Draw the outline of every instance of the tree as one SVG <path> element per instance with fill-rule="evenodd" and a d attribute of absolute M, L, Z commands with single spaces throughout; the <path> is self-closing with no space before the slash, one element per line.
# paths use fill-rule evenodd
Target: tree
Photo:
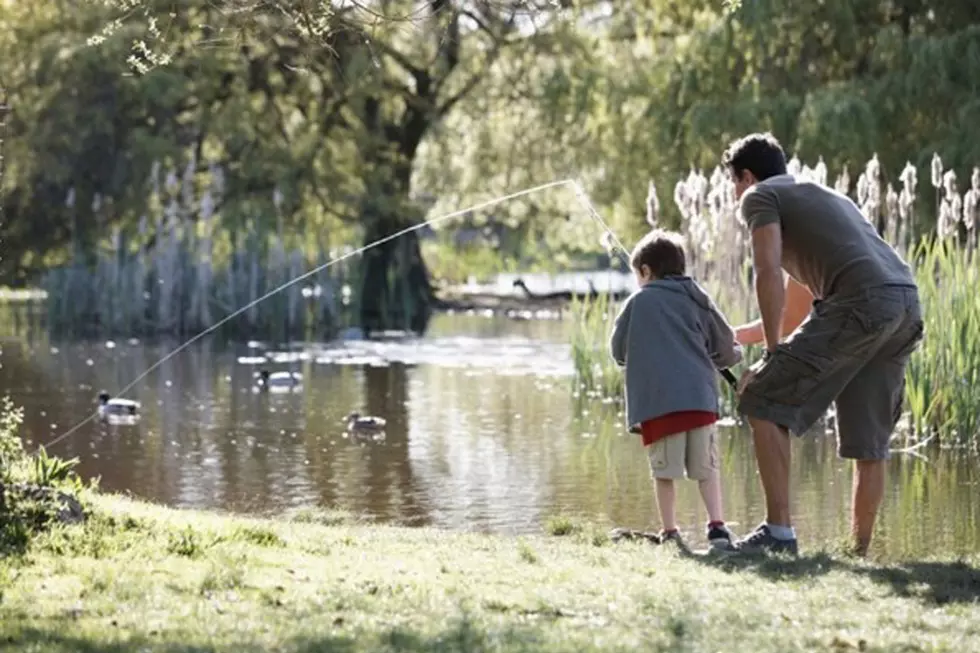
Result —
<path fill-rule="evenodd" d="M 89 5 L 54 8 L 34 14 L 18 8 L 5 8 L 6 23 L 16 28 L 19 41 L 39 44 L 38 59 L 18 68 L 17 104 L 25 136 L 19 144 L 26 163 L 16 176 L 9 204 L 20 216 L 11 235 L 21 253 L 54 251 L 73 239 L 89 246 L 104 225 L 90 208 L 94 196 L 112 197 L 109 220 L 134 225 L 144 208 L 146 181 L 156 163 L 182 167 L 189 161 L 221 167 L 228 174 L 223 213 L 235 220 L 267 210 L 274 189 L 285 190 L 285 211 L 294 223 L 303 216 L 310 225 L 310 204 L 342 224 L 359 226 L 365 246 L 417 223 L 423 213 L 412 199 L 412 172 L 421 144 L 458 104 L 483 83 L 487 72 L 504 51 L 532 48 L 558 25 L 549 2 L 436 0 L 369 3 L 266 2 L 255 5 L 194 0 L 177 6 L 163 0 L 125 1 L 114 15 Z M 431 309 L 432 289 L 414 232 L 369 250 L 364 257 L 360 310 L 363 325 L 370 330 L 395 325 L 419 330 Z M 71 213 L 64 205 L 64 198 L 74 188 L 76 200 Z M 49 128 L 29 127 L 42 114 Z M 95 49 L 81 47 L 86 36 Z"/>
<path fill-rule="evenodd" d="M 943 4 L 921 0 L 896 3 L 877 0 L 829 0 L 800 7 L 772 1 L 743 3 L 733 12 L 714 1 L 626 0 L 574 36 L 577 44 L 540 58 L 533 74 L 508 85 L 505 59 L 498 68 L 498 77 L 467 102 L 453 119 L 480 134 L 466 143 L 441 142 L 438 160 L 451 159 L 463 177 L 509 189 L 571 175 L 582 180 L 602 212 L 628 240 L 646 228 L 642 218 L 648 183 L 652 177 L 659 187 L 663 218 L 675 224 L 679 216 L 670 201 L 673 184 L 692 167 L 712 169 L 729 139 L 750 131 L 772 130 L 791 152 L 814 164 L 821 155 L 834 172 L 849 165 L 852 179 L 875 151 L 893 184 L 907 159 L 913 161 L 923 178 L 933 151 L 940 151 L 964 179 L 980 156 L 978 141 L 968 136 L 979 119 L 977 86 L 980 81 L 980 5 L 964 1 Z M 479 117 L 490 110 L 496 115 L 492 126 Z"/>

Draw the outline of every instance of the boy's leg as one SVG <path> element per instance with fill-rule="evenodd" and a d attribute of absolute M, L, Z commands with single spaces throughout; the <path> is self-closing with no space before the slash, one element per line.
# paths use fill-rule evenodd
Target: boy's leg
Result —
<path fill-rule="evenodd" d="M 662 531 L 669 532 L 677 530 L 675 509 L 676 501 L 675 488 L 673 479 L 665 478 L 656 478 L 655 482 L 656 488 L 656 498 L 661 521 Z"/>
<path fill-rule="evenodd" d="M 710 425 L 693 429 L 687 433 L 687 469 L 688 477 L 698 481 L 700 491 L 710 522 L 724 522 L 723 518 L 720 475 L 718 470 L 717 431 L 715 425 Z"/>
<path fill-rule="evenodd" d="M 688 477 L 698 481 L 699 490 L 709 517 L 707 528 L 707 538 L 712 546 L 723 546 L 730 549 L 733 542 L 733 536 L 725 524 L 723 513 L 719 458 L 717 446 L 717 430 L 715 424 L 688 431 L 687 469 Z"/>
<path fill-rule="evenodd" d="M 699 480 L 699 490 L 707 512 L 710 523 L 724 523 L 720 475 L 719 470 L 714 469 L 707 478 Z"/>
<path fill-rule="evenodd" d="M 657 503 L 663 529 L 666 533 L 677 529 L 675 511 L 676 500 L 673 479 L 683 478 L 684 474 L 686 452 L 686 434 L 680 433 L 668 436 L 651 444 L 648 449 L 648 454 L 651 472 L 651 476 L 655 482 Z"/>

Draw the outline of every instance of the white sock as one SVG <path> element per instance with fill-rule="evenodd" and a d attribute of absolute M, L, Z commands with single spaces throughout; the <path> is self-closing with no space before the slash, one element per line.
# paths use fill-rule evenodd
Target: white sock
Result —
<path fill-rule="evenodd" d="M 773 537 L 780 540 L 792 540 L 796 539 L 795 531 L 792 526 L 786 526 L 773 524 L 769 522 L 766 522 L 766 526 Z"/>

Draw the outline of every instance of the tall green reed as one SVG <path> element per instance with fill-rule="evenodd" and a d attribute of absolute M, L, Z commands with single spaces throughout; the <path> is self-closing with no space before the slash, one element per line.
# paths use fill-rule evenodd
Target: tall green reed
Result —
<path fill-rule="evenodd" d="M 914 262 L 917 282 L 924 313 L 925 335 L 919 350 L 911 357 L 906 377 L 907 405 L 912 430 L 908 437 L 919 440 L 934 434 L 947 444 L 980 445 L 980 306 L 980 277 L 974 250 L 958 246 L 950 240 L 932 238 L 924 240 L 910 252 L 910 259 Z"/>
<path fill-rule="evenodd" d="M 611 357 L 609 341 L 614 320 L 620 306 L 606 294 L 601 294 L 594 298 L 573 299 L 569 308 L 571 316 L 571 349 L 576 383 L 586 396 L 600 398 L 611 398 L 620 397 L 623 392 L 623 372 Z"/>

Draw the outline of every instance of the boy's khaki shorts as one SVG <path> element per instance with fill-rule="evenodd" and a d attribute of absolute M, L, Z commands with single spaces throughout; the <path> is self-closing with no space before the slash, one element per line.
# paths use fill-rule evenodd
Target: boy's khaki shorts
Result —
<path fill-rule="evenodd" d="M 673 434 L 655 442 L 647 447 L 652 477 L 662 479 L 678 479 L 686 477 L 696 480 L 706 480 L 718 467 L 717 432 L 715 424 L 711 424 L 684 432 Z"/>

